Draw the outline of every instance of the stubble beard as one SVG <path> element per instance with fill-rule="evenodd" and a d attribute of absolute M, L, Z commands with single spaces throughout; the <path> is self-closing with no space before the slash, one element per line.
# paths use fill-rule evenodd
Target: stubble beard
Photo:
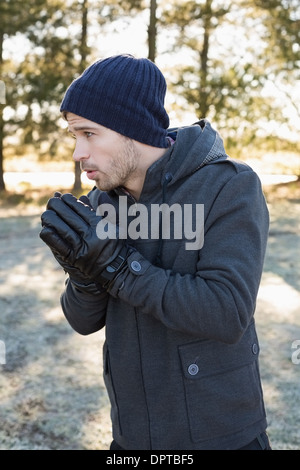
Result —
<path fill-rule="evenodd" d="M 127 137 L 121 136 L 123 140 L 124 145 L 122 148 L 111 161 L 110 170 L 104 175 L 96 180 L 95 183 L 97 188 L 103 191 L 109 191 L 117 188 L 118 187 L 128 187 L 128 181 L 133 179 L 137 173 L 140 154 L 133 141 Z"/>

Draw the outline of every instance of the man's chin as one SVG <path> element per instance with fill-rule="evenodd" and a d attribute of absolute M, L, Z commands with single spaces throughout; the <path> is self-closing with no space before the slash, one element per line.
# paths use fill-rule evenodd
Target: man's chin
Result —
<path fill-rule="evenodd" d="M 95 180 L 94 182 L 96 187 L 101 191 L 108 191 L 113 189 L 115 188 L 98 180 Z"/>

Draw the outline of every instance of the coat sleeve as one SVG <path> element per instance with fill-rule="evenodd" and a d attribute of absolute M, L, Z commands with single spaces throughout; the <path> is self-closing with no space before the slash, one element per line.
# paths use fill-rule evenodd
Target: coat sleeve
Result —
<path fill-rule="evenodd" d="M 231 344 L 238 341 L 253 318 L 258 290 L 262 273 L 269 227 L 269 214 L 258 176 L 251 169 L 235 174 L 224 186 L 215 199 L 213 206 L 207 209 L 204 231 L 204 245 L 198 253 L 198 260 L 196 272 L 187 274 L 181 274 L 154 266 L 136 251 L 128 260 L 128 271 L 118 279 L 110 294 L 135 307 L 139 313 L 153 316 L 169 328 L 195 335 L 199 338 L 220 341 Z M 132 261 L 137 261 L 142 268 L 138 271 L 132 269 L 138 265 Z"/>
<path fill-rule="evenodd" d="M 106 308 L 109 295 L 104 290 L 96 294 L 92 294 L 80 291 L 68 280 L 66 282 L 66 286 L 64 291 L 61 296 L 61 306 L 64 314 L 71 327 L 77 332 L 83 335 L 87 335 L 97 331 L 104 327 L 106 316 Z"/>

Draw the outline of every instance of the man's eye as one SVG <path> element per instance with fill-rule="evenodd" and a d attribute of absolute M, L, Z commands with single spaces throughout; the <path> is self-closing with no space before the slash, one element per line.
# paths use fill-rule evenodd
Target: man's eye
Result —
<path fill-rule="evenodd" d="M 90 137 L 94 134 L 92 132 L 86 131 L 85 133 L 86 137 Z"/>

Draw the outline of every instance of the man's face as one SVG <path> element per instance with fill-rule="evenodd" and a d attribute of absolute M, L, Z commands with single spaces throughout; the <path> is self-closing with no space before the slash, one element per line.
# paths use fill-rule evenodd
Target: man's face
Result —
<path fill-rule="evenodd" d="M 138 173 L 140 154 L 133 140 L 123 136 L 114 131 L 72 113 L 67 113 L 67 117 L 69 132 L 76 138 L 76 143 L 73 155 L 73 159 L 80 162 L 81 169 L 86 172 L 88 178 L 95 181 L 96 186 L 101 190 L 108 191 L 117 187 L 123 186 L 129 189 L 131 183 L 135 178 Z"/>

